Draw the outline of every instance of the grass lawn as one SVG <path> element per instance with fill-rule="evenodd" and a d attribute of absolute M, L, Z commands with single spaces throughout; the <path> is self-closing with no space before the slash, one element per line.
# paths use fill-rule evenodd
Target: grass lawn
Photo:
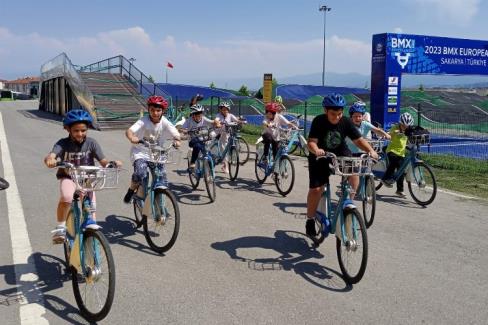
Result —
<path fill-rule="evenodd" d="M 429 155 L 423 154 L 422 157 L 426 162 L 434 168 L 434 172 L 439 187 L 450 190 L 463 193 L 470 195 L 488 199 L 488 184 L 487 180 L 488 170 L 488 161 L 465 158 L 448 155 Z"/>

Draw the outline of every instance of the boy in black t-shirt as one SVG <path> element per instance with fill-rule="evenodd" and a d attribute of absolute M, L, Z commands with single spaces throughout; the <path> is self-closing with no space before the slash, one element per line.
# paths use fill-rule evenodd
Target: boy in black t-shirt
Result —
<path fill-rule="evenodd" d="M 317 236 L 314 219 L 316 212 L 323 190 L 324 185 L 328 184 L 330 172 L 328 166 L 329 162 L 328 159 L 323 159 L 317 160 L 317 156 L 323 156 L 328 152 L 334 153 L 337 156 L 351 156 L 351 153 L 346 144 L 345 138 L 348 137 L 361 149 L 370 155 L 373 159 L 378 159 L 378 155 L 361 135 L 350 119 L 343 117 L 343 109 L 346 104 L 344 97 L 338 94 L 333 94 L 324 97 L 323 104 L 325 114 L 316 116 L 312 122 L 308 140 L 308 146 L 310 153 L 308 158 L 309 168 L 309 190 L 307 198 L 307 211 L 306 234 L 309 236 Z M 356 188 L 359 182 L 359 177 L 353 175 L 349 180 L 353 189 L 356 182 Z"/>

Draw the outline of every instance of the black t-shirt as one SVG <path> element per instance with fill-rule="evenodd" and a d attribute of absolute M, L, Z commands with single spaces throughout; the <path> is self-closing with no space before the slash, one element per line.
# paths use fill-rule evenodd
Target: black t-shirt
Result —
<path fill-rule="evenodd" d="M 350 156 L 350 151 L 347 146 L 345 139 L 348 136 L 351 140 L 355 140 L 361 137 L 360 132 L 349 118 L 344 117 L 335 125 L 329 122 L 326 115 L 322 114 L 315 117 L 312 123 L 309 135 L 309 138 L 313 138 L 318 139 L 318 147 L 328 152 L 333 153 L 338 156 Z M 310 156 L 316 157 L 311 152 Z"/>

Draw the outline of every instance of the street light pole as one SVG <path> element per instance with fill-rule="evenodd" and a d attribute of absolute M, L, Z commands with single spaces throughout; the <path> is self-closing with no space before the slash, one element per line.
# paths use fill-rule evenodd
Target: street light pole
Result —
<path fill-rule="evenodd" d="M 326 34 L 326 13 L 329 11 L 331 11 L 331 8 L 325 5 L 320 7 L 319 6 L 319 11 L 323 11 L 324 13 L 324 24 L 323 43 L 323 61 L 322 82 L 322 86 L 325 86 L 325 54 Z"/>

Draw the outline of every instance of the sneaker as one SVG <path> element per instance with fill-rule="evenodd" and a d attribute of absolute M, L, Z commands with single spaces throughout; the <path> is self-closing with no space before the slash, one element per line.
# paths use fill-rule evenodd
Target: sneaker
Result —
<path fill-rule="evenodd" d="M 382 178 L 381 183 L 384 185 L 389 188 L 392 188 L 394 183 L 394 180 L 390 179 L 386 180 L 384 180 Z"/>
<path fill-rule="evenodd" d="M 129 188 L 123 199 L 124 203 L 129 204 L 130 204 L 132 197 L 135 191 Z"/>
<path fill-rule="evenodd" d="M 307 236 L 313 237 L 317 236 L 317 234 L 315 224 L 315 220 L 313 219 L 307 219 L 306 224 L 306 232 Z"/>
<path fill-rule="evenodd" d="M 221 170 L 224 174 L 228 174 L 229 173 L 229 169 L 225 166 L 222 166 Z"/>
<path fill-rule="evenodd" d="M 52 235 L 52 243 L 55 244 L 63 244 L 66 238 L 66 227 L 64 226 L 58 226 L 53 230 L 51 231 Z"/>
<path fill-rule="evenodd" d="M 402 191 L 396 191 L 396 192 L 395 194 L 400 197 L 402 198 L 406 198 L 406 196 L 404 192 Z"/>
<path fill-rule="evenodd" d="M 343 209 L 356 209 L 356 207 L 352 200 L 348 199 L 349 200 L 345 200 L 343 205 Z"/>

